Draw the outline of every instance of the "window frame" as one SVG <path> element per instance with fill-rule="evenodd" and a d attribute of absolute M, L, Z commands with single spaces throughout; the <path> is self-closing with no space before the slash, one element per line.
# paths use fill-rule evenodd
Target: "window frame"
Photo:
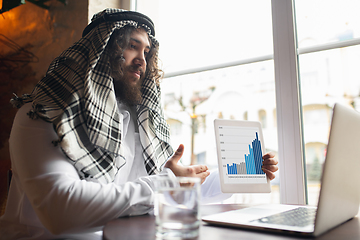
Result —
<path fill-rule="evenodd" d="M 199 68 L 189 69 L 182 71 L 165 74 L 164 78 L 166 78 L 210 70 L 259 62 L 273 59 L 275 68 L 275 83 L 278 133 L 280 185 L 280 202 L 286 204 L 306 204 L 306 197 L 303 158 L 301 126 L 301 113 L 298 84 L 297 57 L 296 51 L 293 6 L 292 0 L 272 0 L 272 19 L 273 23 L 274 55 L 266 55 L 238 61 Z M 128 5 L 134 6 L 134 0 L 122 0 L 123 3 L 128 1 Z M 280 47 L 286 43 L 286 48 Z"/>
<path fill-rule="evenodd" d="M 296 35 L 294 8 L 293 0 L 272 0 L 273 35 L 274 53 L 275 82 L 278 136 L 278 148 L 280 180 L 280 202 L 286 204 L 307 204 L 304 158 L 301 109 L 301 103 L 298 72 L 298 61 Z"/>
<path fill-rule="evenodd" d="M 294 0 L 271 0 L 272 21 L 273 31 L 273 42 L 274 54 L 222 64 L 170 73 L 165 74 L 165 78 L 228 67 L 259 62 L 273 59 L 274 63 L 276 106 L 276 111 L 278 138 L 278 152 L 280 183 L 280 202 L 286 204 L 307 204 L 307 194 L 305 161 L 305 152 L 303 138 L 302 107 L 299 81 L 298 58 L 299 54 L 302 54 L 356 45 L 360 44 L 360 38 L 346 41 L 319 45 L 306 48 L 298 49 L 297 46 Z M 121 3 L 130 6 L 131 10 L 136 10 L 136 0 L 122 0 Z"/>
<path fill-rule="evenodd" d="M 294 0 L 272 0 L 273 35 L 274 49 L 274 56 L 277 114 L 280 179 L 280 202 L 288 204 L 308 204 L 305 157 L 305 148 L 303 134 L 303 124 L 301 96 L 299 80 L 298 59 L 300 54 L 312 53 L 345 47 L 360 45 L 360 38 L 337 42 L 321 44 L 314 46 L 303 48 L 297 48 L 295 12 L 295 5 Z"/>

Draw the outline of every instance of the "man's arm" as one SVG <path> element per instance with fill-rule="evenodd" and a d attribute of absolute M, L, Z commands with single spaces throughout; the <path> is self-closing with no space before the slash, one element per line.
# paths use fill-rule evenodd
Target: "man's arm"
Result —
<path fill-rule="evenodd" d="M 32 209 L 26 208 L 24 214 L 32 219 L 34 211 L 46 228 L 54 234 L 77 231 L 81 232 L 90 228 L 102 226 L 111 220 L 121 216 L 130 215 L 138 215 L 147 213 L 153 209 L 153 202 L 154 176 L 142 177 L 134 181 L 118 185 L 114 183 L 106 184 L 101 184 L 95 181 L 81 180 L 74 167 L 66 158 L 60 148 L 52 145 L 51 141 L 57 138 L 51 124 L 40 119 L 36 120 L 29 119 L 26 115 L 30 109 L 29 105 L 24 105 L 17 113 L 10 139 L 10 149 L 14 176 L 13 180 L 24 191 L 31 204 Z"/>

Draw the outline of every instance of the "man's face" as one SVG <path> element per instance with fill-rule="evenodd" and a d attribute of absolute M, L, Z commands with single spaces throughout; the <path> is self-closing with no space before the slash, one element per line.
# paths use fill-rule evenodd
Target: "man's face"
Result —
<path fill-rule="evenodd" d="M 130 36 L 130 40 L 128 46 L 124 51 L 122 56 L 126 59 L 123 63 L 124 77 L 129 84 L 134 86 L 140 82 L 144 78 L 146 69 L 147 62 L 146 61 L 146 57 L 150 51 L 150 45 L 147 33 L 142 29 L 137 29 L 132 32 Z"/>
<path fill-rule="evenodd" d="M 141 99 L 141 85 L 145 76 L 147 61 L 146 63 L 146 58 L 150 50 L 150 44 L 149 40 L 148 35 L 143 29 L 135 29 L 130 35 L 129 44 L 124 48 L 122 56 L 124 61 L 121 61 L 122 76 L 113 73 L 114 85 L 116 94 L 119 99 L 128 104 L 133 105 L 140 103 Z"/>

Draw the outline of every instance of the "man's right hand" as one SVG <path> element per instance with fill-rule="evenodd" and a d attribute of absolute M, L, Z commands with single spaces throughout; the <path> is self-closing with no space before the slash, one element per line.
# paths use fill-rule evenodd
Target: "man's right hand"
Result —
<path fill-rule="evenodd" d="M 178 163 L 182 156 L 184 151 L 184 145 L 180 144 L 178 148 L 172 157 L 165 163 L 165 167 L 171 169 L 176 176 L 193 177 L 197 177 L 201 178 L 201 183 L 203 183 L 210 173 L 207 166 L 205 165 L 201 165 L 183 166 L 178 164 Z"/>

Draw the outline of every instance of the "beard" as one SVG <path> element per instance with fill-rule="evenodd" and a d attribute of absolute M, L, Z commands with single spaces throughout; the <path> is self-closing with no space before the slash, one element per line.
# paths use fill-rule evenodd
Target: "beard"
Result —
<path fill-rule="evenodd" d="M 126 77 L 126 74 L 120 74 L 120 72 L 116 71 L 117 72 L 112 72 L 113 81 L 115 93 L 116 96 L 119 101 L 124 103 L 130 106 L 137 105 L 141 103 L 142 97 L 141 86 L 144 78 L 144 74 L 142 70 L 141 73 L 141 77 L 137 82 L 135 85 L 131 84 L 131 80 Z M 125 68 L 123 72 L 125 73 L 128 71 L 138 70 L 137 67 L 131 66 L 129 66 Z"/>

